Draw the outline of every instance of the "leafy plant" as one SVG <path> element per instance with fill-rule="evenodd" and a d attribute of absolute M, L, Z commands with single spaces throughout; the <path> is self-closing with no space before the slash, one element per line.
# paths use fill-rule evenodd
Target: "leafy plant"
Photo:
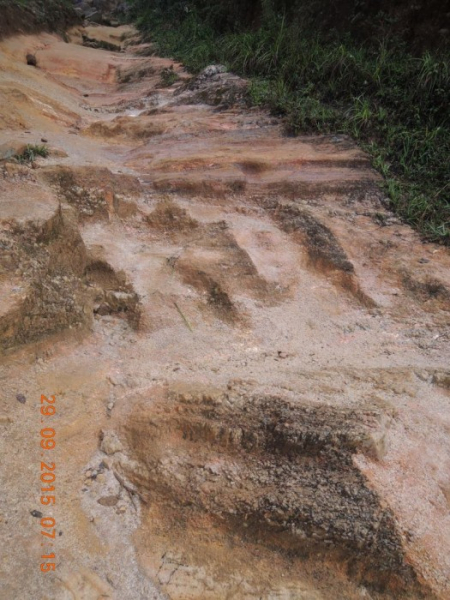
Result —
<path fill-rule="evenodd" d="M 39 156 L 46 158 L 48 157 L 49 153 L 47 146 L 43 145 L 32 145 L 28 144 L 25 149 L 20 155 L 16 155 L 16 160 L 21 163 L 28 163 L 32 162 Z"/>

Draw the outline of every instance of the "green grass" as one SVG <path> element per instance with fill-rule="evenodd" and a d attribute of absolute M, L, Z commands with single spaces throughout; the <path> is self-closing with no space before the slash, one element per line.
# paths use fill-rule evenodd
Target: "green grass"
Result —
<path fill-rule="evenodd" d="M 172 68 L 166 68 L 162 70 L 161 75 L 161 86 L 164 87 L 170 87 L 180 79 L 179 75 L 174 71 L 172 66 Z"/>
<path fill-rule="evenodd" d="M 16 160 L 21 163 L 30 163 L 34 161 L 38 157 L 48 158 L 49 151 L 46 145 L 32 145 L 28 144 L 23 152 L 19 155 L 15 156 Z"/>
<path fill-rule="evenodd" d="M 183 62 L 193 73 L 214 62 L 225 63 L 232 71 L 252 79 L 248 97 L 250 104 L 267 108 L 284 119 L 287 133 L 294 135 L 311 132 L 351 134 L 371 156 L 374 167 L 383 175 L 392 207 L 400 216 L 428 238 L 450 244 L 450 112 L 448 106 L 450 95 L 450 58 L 448 52 L 437 56 L 426 52 L 420 56 L 412 56 L 403 43 L 391 38 L 378 43 L 362 44 L 343 34 L 325 37 L 317 33 L 313 34 L 303 23 L 272 15 L 270 22 L 255 29 L 232 31 L 219 35 L 208 23 L 192 10 L 186 15 L 176 15 L 170 20 L 167 14 L 146 8 L 139 11 L 138 25 L 157 45 L 159 52 Z"/>

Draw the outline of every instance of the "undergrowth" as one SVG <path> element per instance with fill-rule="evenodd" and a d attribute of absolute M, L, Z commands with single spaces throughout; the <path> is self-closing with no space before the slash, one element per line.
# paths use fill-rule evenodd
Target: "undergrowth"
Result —
<path fill-rule="evenodd" d="M 173 70 L 173 66 L 170 68 L 166 68 L 162 70 L 161 75 L 161 81 L 160 83 L 161 87 L 170 87 L 180 79 L 178 74 Z"/>
<path fill-rule="evenodd" d="M 350 134 L 370 153 L 374 166 L 384 177 L 384 185 L 395 211 L 431 240 L 450 243 L 450 112 L 448 106 L 450 95 L 450 64 L 448 52 L 412 55 L 404 43 L 392 37 L 364 44 L 343 33 L 326 36 L 316 30 L 314 34 L 302 21 L 300 14 L 296 20 L 273 12 L 256 28 L 230 29 L 219 34 L 214 26 L 193 9 L 186 10 L 186 3 L 177 2 L 172 10 L 158 11 L 151 3 L 135 1 L 138 26 L 157 44 L 159 52 L 183 62 L 193 73 L 210 64 L 219 61 L 235 72 L 251 79 L 249 101 L 252 105 L 265 106 L 285 120 L 287 133 L 294 135 L 311 132 Z"/>
<path fill-rule="evenodd" d="M 49 152 L 47 146 L 43 145 L 32 145 L 28 144 L 23 152 L 15 157 L 19 163 L 30 163 L 34 161 L 39 156 L 44 158 L 48 158 Z"/>

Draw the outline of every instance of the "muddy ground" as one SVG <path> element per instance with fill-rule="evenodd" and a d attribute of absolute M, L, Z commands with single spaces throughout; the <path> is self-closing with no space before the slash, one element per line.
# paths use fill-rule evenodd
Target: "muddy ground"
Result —
<path fill-rule="evenodd" d="M 1 526 L 0 596 L 2 600 L 151 600 L 287 599 L 298 600 L 450 599 L 450 253 L 445 247 L 425 243 L 391 214 L 366 156 L 345 136 L 284 138 L 280 124 L 266 113 L 244 107 L 245 82 L 213 67 L 194 80 L 177 64 L 159 57 L 128 28 L 89 27 L 71 30 L 66 41 L 52 34 L 13 37 L 0 42 L 0 330 Z M 55 506 L 41 505 L 40 460 L 55 462 Z M 47 145 L 51 154 L 25 163 L 15 160 L 28 144 Z M 41 394 L 56 395 L 56 415 L 41 416 Z M 40 428 L 54 427 L 56 448 L 42 450 Z M 40 514 L 55 519 L 55 539 L 41 535 Z M 56 572 L 41 573 L 43 551 L 55 553 Z M 25 63 L 28 52 L 36 56 L 37 68 Z"/>

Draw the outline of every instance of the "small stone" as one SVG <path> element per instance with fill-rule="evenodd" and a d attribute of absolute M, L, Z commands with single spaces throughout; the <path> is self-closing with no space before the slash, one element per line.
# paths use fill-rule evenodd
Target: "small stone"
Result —
<path fill-rule="evenodd" d="M 48 143 L 48 139 L 44 138 L 41 138 L 41 142 L 46 143 Z"/>
<path fill-rule="evenodd" d="M 32 66 L 37 67 L 37 60 L 35 55 L 31 54 L 27 54 L 26 56 L 26 60 L 27 64 L 28 65 Z"/>
<path fill-rule="evenodd" d="M 42 518 L 43 516 L 43 514 L 39 511 L 35 510 L 31 510 L 33 511 L 30 511 L 31 516 L 35 517 L 36 518 Z"/>
<path fill-rule="evenodd" d="M 103 316 L 109 315 L 111 313 L 111 309 L 108 304 L 104 303 L 103 303 L 98 306 L 94 307 L 94 313 Z"/>
<path fill-rule="evenodd" d="M 119 497 L 110 495 L 111 496 L 100 497 L 97 501 L 100 505 L 110 507 L 115 506 L 118 502 L 118 498 Z"/>
<path fill-rule="evenodd" d="M 26 397 L 22 394 L 17 394 L 16 397 L 17 401 L 23 404 L 27 403 L 26 402 Z"/>

